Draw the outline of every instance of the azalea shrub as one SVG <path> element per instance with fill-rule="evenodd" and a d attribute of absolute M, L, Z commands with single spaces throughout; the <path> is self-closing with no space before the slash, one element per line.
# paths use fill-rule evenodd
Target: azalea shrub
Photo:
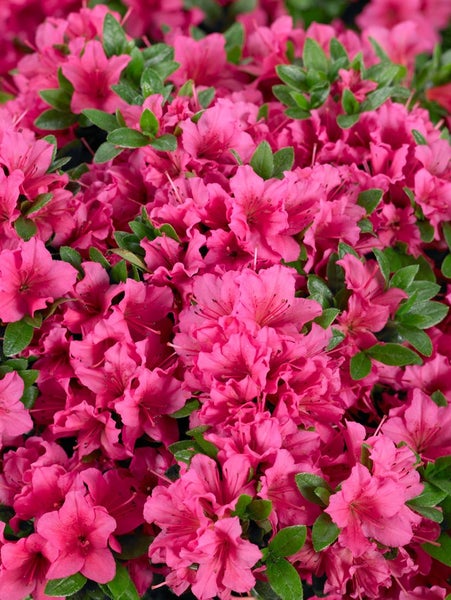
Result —
<path fill-rule="evenodd" d="M 2 3 L 0 142 L 0 315 L 2 330 L 0 370 L 0 600 L 67 598 L 72 600 L 209 599 L 253 598 L 263 600 L 339 599 L 438 600 L 451 599 L 451 162 L 451 4 L 446 0 L 373 0 L 369 2 L 277 0 L 94 0 L 11 0 Z"/>

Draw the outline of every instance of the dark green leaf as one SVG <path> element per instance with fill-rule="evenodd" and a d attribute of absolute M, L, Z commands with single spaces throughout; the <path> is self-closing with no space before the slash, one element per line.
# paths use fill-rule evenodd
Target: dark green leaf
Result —
<path fill-rule="evenodd" d="M 108 134 L 107 141 L 118 146 L 125 148 L 136 148 L 146 146 L 149 144 L 149 138 L 138 131 L 133 129 L 127 128 L 119 128 Z"/>
<path fill-rule="evenodd" d="M 442 274 L 448 279 L 451 279 L 451 254 L 448 254 L 443 261 L 441 267 Z"/>
<path fill-rule="evenodd" d="M 180 242 L 180 240 L 175 230 L 172 225 L 166 223 L 162 225 L 161 225 L 159 229 L 156 231 L 159 231 L 161 235 L 165 235 L 178 242 Z"/>
<path fill-rule="evenodd" d="M 162 93 L 164 88 L 164 82 L 157 71 L 150 67 L 147 67 L 142 74 L 140 83 L 142 92 L 144 98 L 156 93 Z"/>
<path fill-rule="evenodd" d="M 325 504 L 321 496 L 322 494 L 318 495 L 317 490 L 323 489 L 330 492 L 330 487 L 324 479 L 319 476 L 309 473 L 300 473 L 295 475 L 295 481 L 299 490 L 304 497 L 311 502 L 323 506 Z"/>
<path fill-rule="evenodd" d="M 125 260 L 121 260 L 114 265 L 111 269 L 111 277 L 113 281 L 118 283 L 127 281 L 127 266 Z M 129 252 L 126 249 L 125 252 Z"/>
<path fill-rule="evenodd" d="M 361 105 L 361 111 L 372 111 L 376 109 L 384 103 L 390 97 L 392 92 L 392 88 L 388 87 L 380 87 L 367 95 L 365 101 Z"/>
<path fill-rule="evenodd" d="M 323 308 L 326 308 L 333 304 L 333 297 L 332 293 L 326 283 L 319 277 L 315 275 L 309 275 L 308 278 L 307 285 L 310 297 L 320 303 Z"/>
<path fill-rule="evenodd" d="M 449 475 L 451 471 L 451 456 L 447 456 L 443 457 L 439 457 L 434 463 L 428 463 L 425 470 L 425 479 L 446 492 L 451 496 L 451 481 Z"/>
<path fill-rule="evenodd" d="M 247 518 L 247 509 L 252 501 L 252 497 L 246 494 L 239 495 L 239 497 L 235 506 L 232 516 L 237 516 L 243 519 Z"/>
<path fill-rule="evenodd" d="M 404 267 L 398 270 L 392 277 L 389 284 L 390 287 L 403 289 L 404 290 L 408 290 L 418 272 L 419 268 L 419 264 Z"/>
<path fill-rule="evenodd" d="M 51 201 L 53 197 L 53 193 L 42 193 L 37 196 L 25 213 L 26 216 L 37 212 Z"/>
<path fill-rule="evenodd" d="M 363 352 L 359 352 L 353 356 L 350 362 L 350 372 L 352 379 L 356 380 L 360 380 L 366 377 L 371 371 L 371 361 L 369 357 Z"/>
<path fill-rule="evenodd" d="M 445 222 L 443 223 L 442 224 L 442 229 L 444 237 L 449 249 L 451 250 L 451 223 Z"/>
<path fill-rule="evenodd" d="M 299 551 L 305 543 L 307 531 L 305 525 L 294 526 L 286 527 L 278 532 L 270 542 L 268 546 L 269 552 L 272 558 L 277 557 L 287 557 L 292 555 Z"/>
<path fill-rule="evenodd" d="M 22 239 L 26 241 L 30 240 L 37 231 L 37 227 L 35 223 L 31 220 L 23 216 L 19 216 L 14 223 L 14 227 L 17 233 Z"/>
<path fill-rule="evenodd" d="M 44 130 L 61 130 L 66 129 L 75 124 L 77 120 L 77 116 L 67 112 L 61 112 L 55 109 L 51 109 L 43 112 L 34 122 L 35 126 Z"/>
<path fill-rule="evenodd" d="M 106 584 L 112 596 L 112 600 L 141 600 L 135 586 L 129 575 L 128 570 L 121 564 L 117 562 L 116 569 L 116 574 L 113 580 Z"/>
<path fill-rule="evenodd" d="M 432 484 L 425 481 L 423 490 L 420 495 L 408 501 L 407 504 L 410 506 L 433 507 L 437 506 L 448 495 L 447 492 Z"/>
<path fill-rule="evenodd" d="M 271 513 L 272 509 L 272 502 L 268 500 L 260 499 L 255 499 L 248 505 L 247 509 L 247 513 L 249 518 L 255 521 L 261 521 L 268 518 Z"/>
<path fill-rule="evenodd" d="M 130 82 L 128 81 L 123 81 L 119 83 L 111 86 L 114 92 L 128 104 L 133 105 L 143 105 L 144 98 L 139 89 Z"/>
<path fill-rule="evenodd" d="M 432 342 L 430 338 L 423 330 L 413 327 L 405 326 L 401 324 L 397 324 L 397 330 L 400 335 L 407 341 L 419 352 L 425 356 L 431 356 L 433 349 Z"/>
<path fill-rule="evenodd" d="M 436 406 L 446 407 L 448 406 L 448 402 L 446 396 L 439 390 L 435 390 L 431 395 L 431 399 L 438 405 Z"/>
<path fill-rule="evenodd" d="M 113 144 L 109 142 L 105 142 L 99 146 L 93 158 L 93 162 L 97 164 L 101 164 L 110 161 L 123 152 L 123 148 L 119 148 Z"/>
<path fill-rule="evenodd" d="M 33 327 L 22 320 L 7 324 L 4 335 L 3 348 L 3 353 L 7 356 L 12 356 L 24 350 L 30 343 L 33 337 L 34 331 Z"/>
<path fill-rule="evenodd" d="M 104 20 L 103 27 L 103 47 L 107 57 L 124 54 L 127 48 L 127 41 L 125 33 L 123 29 L 116 19 L 109 13 L 107 13 Z"/>
<path fill-rule="evenodd" d="M 276 67 L 276 71 L 280 79 L 289 86 L 300 91 L 304 91 L 305 75 L 301 67 L 296 65 L 280 65 Z"/>
<path fill-rule="evenodd" d="M 427 220 L 417 220 L 417 226 L 420 232 L 421 240 L 424 242 L 429 243 L 433 241 L 435 233 L 434 229 Z"/>
<path fill-rule="evenodd" d="M 150 145 L 155 149 L 159 151 L 166 152 L 174 152 L 177 148 L 177 139 L 174 135 L 170 134 L 164 134 L 150 142 Z"/>
<path fill-rule="evenodd" d="M 151 542 L 153 541 L 154 537 L 141 533 L 135 533 L 119 536 L 119 542 L 121 547 L 121 551 L 118 556 L 121 560 L 130 560 L 147 555 L 148 549 Z"/>
<path fill-rule="evenodd" d="M 305 40 L 302 58 L 304 66 L 308 69 L 310 69 L 327 73 L 328 71 L 329 62 L 325 53 L 317 41 L 312 38 L 306 38 Z"/>
<path fill-rule="evenodd" d="M 177 419 L 180 418 L 184 418 L 190 415 L 193 411 L 198 409 L 200 405 L 199 401 L 196 399 L 192 399 L 186 403 L 184 407 L 175 412 L 171 415 L 172 417 Z"/>
<path fill-rule="evenodd" d="M 111 132 L 118 128 L 119 125 L 116 117 L 108 113 L 95 109 L 84 109 L 83 113 L 92 123 L 101 129 L 106 131 Z"/>
<path fill-rule="evenodd" d="M 204 90 L 203 90 L 198 93 L 198 100 L 201 107 L 205 109 L 206 108 L 210 105 L 215 95 L 216 91 L 214 87 L 210 87 Z"/>
<path fill-rule="evenodd" d="M 66 112 L 70 112 L 70 107 L 71 95 L 62 89 L 47 89 L 39 92 L 39 95 L 43 98 L 45 102 L 59 111 Z"/>
<path fill-rule="evenodd" d="M 413 129 L 412 132 L 412 134 L 415 140 L 416 144 L 421 145 L 427 145 L 427 141 L 423 135 L 417 130 Z"/>
<path fill-rule="evenodd" d="M 274 165 L 273 172 L 273 177 L 280 178 L 282 177 L 285 171 L 290 171 L 294 163 L 294 148 L 290 146 L 288 147 L 284 147 L 274 153 L 273 158 Z"/>
<path fill-rule="evenodd" d="M 358 122 L 360 115 L 358 114 L 348 115 L 343 114 L 337 116 L 337 122 L 340 127 L 344 129 L 348 129 Z"/>
<path fill-rule="evenodd" d="M 297 103 L 293 97 L 289 87 L 286 85 L 273 85 L 272 89 L 274 96 L 281 102 L 287 106 L 294 107 L 298 107 Z"/>
<path fill-rule="evenodd" d="M 411 506 L 411 509 L 417 513 L 437 523 L 442 523 L 444 518 L 443 512 L 435 508 L 420 506 Z M 408 502 L 407 504 L 409 507 L 410 505 Z"/>
<path fill-rule="evenodd" d="M 360 260 L 359 254 L 349 245 L 343 242 L 339 242 L 338 246 L 338 250 L 339 258 L 341 259 L 347 254 L 351 254 Z"/>
<path fill-rule="evenodd" d="M 143 112 L 140 119 L 140 127 L 142 132 L 146 135 L 150 136 L 154 136 L 158 133 L 159 127 L 159 122 L 157 118 L 153 112 L 147 108 Z"/>
<path fill-rule="evenodd" d="M 112 249 L 111 252 L 119 256 L 126 261 L 143 271 L 147 271 L 147 268 L 144 262 L 140 258 L 130 251 L 126 249 L 118 248 L 120 249 Z M 122 265 L 119 272 L 114 271 L 114 266 L 113 268 L 112 273 L 113 279 L 120 274 L 122 278 L 124 275 L 124 269 L 125 271 L 125 278 L 127 273 L 126 269 Z M 125 279 L 120 280 L 125 282 Z M 115 266 L 119 265 L 122 261 Z"/>
<path fill-rule="evenodd" d="M 376 188 L 361 191 L 358 197 L 357 204 L 365 209 L 368 215 L 372 214 L 381 201 L 383 196 L 383 190 Z"/>
<path fill-rule="evenodd" d="M 344 333 L 343 333 L 339 330 L 335 328 L 332 328 L 332 336 L 330 340 L 326 349 L 328 351 L 332 350 L 333 349 L 339 345 L 345 338 L 346 337 Z"/>
<path fill-rule="evenodd" d="M 335 308 L 326 308 L 320 316 L 315 318 L 314 322 L 318 324 L 325 329 L 329 327 L 338 315 L 340 312 L 340 310 Z"/>
<path fill-rule="evenodd" d="M 353 93 L 346 87 L 343 92 L 342 99 L 342 106 L 345 113 L 349 115 L 353 115 L 359 113 L 360 105 Z"/>
<path fill-rule="evenodd" d="M 98 249 L 94 247 L 90 247 L 89 250 L 89 256 L 92 261 L 101 264 L 105 269 L 109 269 L 111 265 L 109 263 L 103 255 Z"/>
<path fill-rule="evenodd" d="M 285 112 L 286 115 L 291 118 L 296 119 L 304 120 L 305 119 L 310 118 L 311 115 L 310 112 L 299 108 L 288 108 Z"/>
<path fill-rule="evenodd" d="M 201 452 L 200 448 L 197 445 L 193 440 L 181 440 L 170 445 L 168 449 L 174 456 L 177 461 L 182 462 L 189 464 L 193 456 Z"/>
<path fill-rule="evenodd" d="M 377 344 L 366 350 L 365 352 L 375 360 L 384 364 L 392 366 L 402 366 L 416 364 L 421 365 L 423 361 L 420 356 L 410 349 L 395 343 L 389 343 L 385 344 Z"/>
<path fill-rule="evenodd" d="M 447 306 L 439 302 L 433 301 L 426 301 L 424 302 L 417 302 L 406 312 L 402 312 L 402 323 L 405 325 L 417 327 L 423 329 L 427 329 L 441 322 L 446 316 L 449 310 Z"/>
<path fill-rule="evenodd" d="M 272 176 L 274 168 L 274 162 L 272 150 L 267 141 L 262 141 L 257 147 L 252 156 L 250 162 L 250 164 L 257 175 L 258 175 L 264 179 L 268 179 Z"/>
<path fill-rule="evenodd" d="M 280 558 L 276 560 L 269 560 L 266 564 L 266 574 L 269 582 L 274 591 L 278 594 L 281 600 L 303 600 L 303 589 L 299 575 L 295 568 L 289 562 L 283 558 Z"/>
<path fill-rule="evenodd" d="M 75 593 L 81 589 L 85 584 L 87 580 L 81 573 L 77 573 L 68 577 L 60 579 L 49 580 L 45 588 L 45 594 L 49 596 L 67 596 Z"/>
<path fill-rule="evenodd" d="M 332 544 L 338 537 L 340 530 L 335 524 L 327 513 L 322 513 L 316 520 L 312 528 L 312 541 L 315 552 L 319 552 Z"/>
<path fill-rule="evenodd" d="M 386 254 L 382 251 L 376 248 L 372 249 L 372 251 L 375 256 L 382 274 L 386 282 L 388 282 L 389 277 L 392 270 L 389 259 L 388 259 Z"/>
<path fill-rule="evenodd" d="M 442 535 L 438 538 L 437 543 L 441 545 L 437 546 L 429 543 L 422 544 L 423 549 L 431 556 L 440 562 L 448 566 L 451 566 L 451 537 L 446 533 L 442 533 Z"/>

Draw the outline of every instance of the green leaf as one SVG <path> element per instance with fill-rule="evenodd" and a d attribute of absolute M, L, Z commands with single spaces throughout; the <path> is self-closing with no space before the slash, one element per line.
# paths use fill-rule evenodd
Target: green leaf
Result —
<path fill-rule="evenodd" d="M 124 30 L 111 13 L 107 13 L 104 20 L 103 27 L 103 47 L 108 58 L 114 55 L 120 55 L 126 53 L 127 45 L 127 39 Z"/>
<path fill-rule="evenodd" d="M 441 267 L 441 271 L 444 276 L 448 279 L 451 279 L 451 254 L 448 254 L 443 261 Z"/>
<path fill-rule="evenodd" d="M 337 38 L 332 38 L 330 41 L 330 54 L 333 61 L 345 59 L 349 65 L 349 58 L 346 50 L 344 46 L 339 42 Z M 345 69 L 345 64 L 344 67 Z"/>
<path fill-rule="evenodd" d="M 376 188 L 361 191 L 358 197 L 357 204 L 365 209 L 368 215 L 372 214 L 381 201 L 383 196 L 383 190 Z"/>
<path fill-rule="evenodd" d="M 412 282 L 409 291 L 410 294 L 416 293 L 416 301 L 425 301 L 430 299 L 437 295 L 440 291 L 440 285 L 429 281 L 422 281 L 416 280 Z"/>
<path fill-rule="evenodd" d="M 118 128 L 118 122 L 115 116 L 100 110 L 94 109 L 86 109 L 81 113 L 84 115 L 96 126 L 105 131 L 111 132 Z"/>
<path fill-rule="evenodd" d="M 377 248 L 373 248 L 372 251 L 375 256 L 382 274 L 386 282 L 388 282 L 391 271 L 391 267 L 390 262 L 385 253 Z"/>
<path fill-rule="evenodd" d="M 439 457 L 434 463 L 428 463 L 425 470 L 425 479 L 429 482 L 451 495 L 451 483 L 449 475 L 451 471 L 451 456 Z"/>
<path fill-rule="evenodd" d="M 250 163 L 255 173 L 265 180 L 271 178 L 274 168 L 274 160 L 271 148 L 267 141 L 262 141 L 257 147 L 251 158 Z"/>
<path fill-rule="evenodd" d="M 247 514 L 249 518 L 255 521 L 261 521 L 268 518 L 271 513 L 272 509 L 272 502 L 268 500 L 260 499 L 255 499 L 248 505 L 247 510 Z"/>
<path fill-rule="evenodd" d="M 438 405 L 436 406 L 446 407 L 448 406 L 448 402 L 446 397 L 440 390 L 436 390 L 430 395 L 432 400 Z"/>
<path fill-rule="evenodd" d="M 133 105 L 143 105 L 144 98 L 139 89 L 130 82 L 125 80 L 117 84 L 111 86 L 112 90 L 121 98 L 128 104 Z"/>
<path fill-rule="evenodd" d="M 324 51 L 315 39 L 310 38 L 306 38 L 302 55 L 303 63 L 306 68 L 327 73 L 328 71 L 329 62 Z"/>
<path fill-rule="evenodd" d="M 444 518 L 443 512 L 437 509 L 432 507 L 416 506 L 411 506 L 408 502 L 407 504 L 412 510 L 421 515 L 437 523 L 442 523 Z"/>
<path fill-rule="evenodd" d="M 423 329 L 427 329 L 441 322 L 446 316 L 449 310 L 447 306 L 437 301 L 427 301 L 425 302 L 416 302 L 407 312 L 401 311 L 402 316 L 401 320 L 404 325 L 417 327 Z"/>
<path fill-rule="evenodd" d="M 397 271 L 392 277 L 389 284 L 389 287 L 402 289 L 407 290 L 413 282 L 418 272 L 419 268 L 419 264 L 414 264 L 402 268 Z"/>
<path fill-rule="evenodd" d="M 349 115 L 342 114 L 337 116 L 337 122 L 339 126 L 343 129 L 348 129 L 352 127 L 353 125 L 357 123 L 360 117 L 360 114 L 357 114 Z"/>
<path fill-rule="evenodd" d="M 305 74 L 300 66 L 294 65 L 280 65 L 276 67 L 276 71 L 280 79 L 289 86 L 294 89 L 301 91 L 305 91 Z M 273 90 L 274 93 L 274 87 Z"/>
<path fill-rule="evenodd" d="M 339 345 L 345 338 L 346 337 L 344 333 L 343 333 L 339 330 L 335 328 L 332 328 L 332 336 L 330 340 L 326 349 L 328 351 L 332 350 L 333 349 Z"/>
<path fill-rule="evenodd" d="M 442 229 L 444 237 L 449 249 L 451 250 L 451 223 L 445 222 L 443 223 L 442 224 Z"/>
<path fill-rule="evenodd" d="M 425 356 L 431 356 L 433 349 L 432 342 L 429 336 L 422 330 L 415 327 L 409 327 L 402 324 L 397 324 L 397 332 L 407 341 L 419 352 Z"/>
<path fill-rule="evenodd" d="M 177 411 L 171 414 L 172 417 L 178 419 L 187 417 L 191 415 L 193 411 L 197 410 L 200 406 L 200 402 L 196 399 L 192 399 L 186 403 L 184 407 L 183 407 Z"/>
<path fill-rule="evenodd" d="M 157 71 L 150 67 L 147 67 L 143 72 L 141 78 L 140 84 L 143 96 L 145 98 L 153 94 L 158 93 L 162 94 L 164 89 L 164 82 L 163 80 Z"/>
<path fill-rule="evenodd" d="M 155 149 L 159 151 L 166 152 L 174 152 L 177 148 L 177 139 L 174 135 L 170 134 L 164 134 L 150 142 L 150 145 Z"/>
<path fill-rule="evenodd" d="M 417 130 L 413 129 L 412 132 L 412 134 L 415 140 L 416 144 L 421 145 L 427 145 L 427 141 L 423 135 Z"/>
<path fill-rule="evenodd" d="M 34 125 L 40 129 L 45 130 L 64 130 L 75 124 L 77 120 L 77 116 L 67 112 L 61 112 L 54 109 L 45 111 L 35 120 Z"/>
<path fill-rule="evenodd" d="M 102 164 L 111 160 L 123 152 L 123 148 L 118 148 L 113 144 L 109 142 L 105 142 L 99 146 L 93 158 L 93 162 L 96 164 Z"/>
<path fill-rule="evenodd" d="M 315 552 L 319 552 L 332 544 L 338 537 L 340 530 L 332 520 L 330 516 L 326 513 L 322 513 L 315 521 L 312 528 L 312 541 Z"/>
<path fill-rule="evenodd" d="M 422 547 L 428 554 L 440 562 L 448 566 L 451 566 L 451 537 L 446 533 L 442 533 L 442 535 L 438 538 L 437 543 L 441 545 L 438 546 L 428 543 L 423 544 Z"/>
<path fill-rule="evenodd" d="M 350 365 L 350 373 L 353 380 L 360 380 L 366 377 L 371 371 L 371 361 L 369 357 L 363 352 L 359 352 L 351 358 Z"/>
<path fill-rule="evenodd" d="M 328 329 L 340 312 L 340 310 L 335 308 L 325 308 L 322 314 L 314 319 L 314 322 L 320 325 L 323 329 Z"/>
<path fill-rule="evenodd" d="M 179 462 L 184 462 L 187 464 L 189 464 L 193 456 L 201 452 L 200 448 L 197 445 L 193 440 L 182 440 L 172 444 L 168 446 L 168 450 L 174 455 L 175 459 Z"/>
<path fill-rule="evenodd" d="M 329 492 L 330 488 L 326 481 L 320 476 L 305 472 L 303 473 L 299 473 L 295 475 L 295 482 L 301 494 L 308 500 L 323 507 L 325 504 L 322 498 L 321 499 L 322 494 L 318 495 L 317 490 L 325 490 Z"/>
<path fill-rule="evenodd" d="M 392 366 L 403 366 L 415 364 L 420 366 L 423 362 L 420 356 L 410 349 L 395 343 L 387 343 L 385 344 L 377 344 L 366 350 L 365 352 L 375 360 L 384 364 Z"/>
<path fill-rule="evenodd" d="M 283 558 L 279 558 L 276 560 L 271 560 L 266 563 L 266 574 L 269 582 L 274 591 L 278 594 L 281 600 L 303 600 L 303 589 L 299 575 L 295 568 L 289 562 Z"/>
<path fill-rule="evenodd" d="M 305 525 L 301 525 L 297 526 L 292 526 L 286 527 L 278 532 L 270 542 L 268 547 L 271 558 L 278 557 L 285 557 L 293 555 L 301 549 L 305 543 L 307 531 Z"/>
<path fill-rule="evenodd" d="M 320 303 L 323 308 L 327 308 L 333 304 L 333 297 L 332 293 L 327 285 L 324 280 L 319 277 L 315 275 L 308 275 L 307 285 L 310 297 Z"/>
<path fill-rule="evenodd" d="M 141 600 L 135 586 L 126 568 L 121 564 L 117 562 L 116 569 L 116 574 L 113 580 L 106 584 L 113 600 Z"/>
<path fill-rule="evenodd" d="M 158 133 L 159 127 L 159 122 L 157 118 L 154 113 L 150 110 L 146 108 L 141 115 L 140 122 L 140 127 L 142 132 L 146 135 L 150 136 L 154 136 Z"/>
<path fill-rule="evenodd" d="M 49 89 L 40 91 L 39 94 L 45 102 L 59 111 L 66 112 L 70 112 L 70 107 L 71 95 L 64 90 L 59 88 L 60 89 Z"/>
<path fill-rule="evenodd" d="M 113 253 L 119 256 L 126 261 L 143 271 L 147 271 L 147 268 L 144 262 L 137 256 L 132 252 L 126 249 L 118 248 L 120 249 L 115 249 L 109 250 Z M 124 267 L 121 266 L 120 269 L 121 277 L 124 273 Z M 115 275 L 118 275 L 118 272 L 114 271 Z M 125 268 L 125 278 L 126 278 L 126 273 L 127 273 Z M 121 278 L 121 282 L 126 280 Z M 112 269 L 112 274 L 114 278 L 114 276 Z"/>
<path fill-rule="evenodd" d="M 205 109 L 210 105 L 215 95 L 216 91 L 214 87 L 210 87 L 204 90 L 203 90 L 198 93 L 198 100 L 201 107 Z"/>
<path fill-rule="evenodd" d="M 293 166 L 294 162 L 294 148 L 290 146 L 282 148 L 274 153 L 273 158 L 274 167 L 273 168 L 273 177 L 278 178 L 282 178 L 284 171 L 290 171 Z"/>
<path fill-rule="evenodd" d="M 343 242 L 339 242 L 338 246 L 338 250 L 339 258 L 341 259 L 347 254 L 351 254 L 360 260 L 359 254 L 349 245 Z"/>
<path fill-rule="evenodd" d="M 443 499 L 447 497 L 447 492 L 432 484 L 425 481 L 423 490 L 420 495 L 406 502 L 410 506 L 433 507 L 438 505 Z"/>
<path fill-rule="evenodd" d="M 361 111 L 372 111 L 376 109 L 389 99 L 393 91 L 391 87 L 380 87 L 367 95 L 365 101 L 361 105 Z"/>
<path fill-rule="evenodd" d="M 242 48 L 244 43 L 244 29 L 241 23 L 236 22 L 230 28 L 225 31 L 224 36 L 226 42 L 225 47 L 228 62 L 236 64 L 240 62 L 242 52 Z"/>
<path fill-rule="evenodd" d="M 138 131 L 130 128 L 125 127 L 123 128 L 119 128 L 110 133 L 107 138 L 107 141 L 118 146 L 125 148 L 136 148 L 146 146 L 149 144 L 149 138 Z"/>
<path fill-rule="evenodd" d="M 233 512 L 232 511 L 232 516 L 237 516 L 243 519 L 246 518 L 247 512 L 248 507 L 252 501 L 252 496 L 245 494 L 241 494 L 238 499 Z"/>
<path fill-rule="evenodd" d="M 22 320 L 7 324 L 4 335 L 3 348 L 3 353 L 7 356 L 12 356 L 19 353 L 29 345 L 33 337 L 34 331 L 33 327 Z"/>
<path fill-rule="evenodd" d="M 22 239 L 26 241 L 30 240 L 37 231 L 37 227 L 35 223 L 31 220 L 23 216 L 19 216 L 14 223 L 14 227 L 17 233 Z"/>
<path fill-rule="evenodd" d="M 94 247 L 90 247 L 89 250 L 89 256 L 91 261 L 96 262 L 102 265 L 105 269 L 109 269 L 111 266 L 110 264 L 103 255 L 98 249 Z"/>
<path fill-rule="evenodd" d="M 349 115 L 353 115 L 359 113 L 360 105 L 353 93 L 346 87 L 343 92 L 342 99 L 342 106 L 345 113 Z"/>
<path fill-rule="evenodd" d="M 151 542 L 153 541 L 154 537 L 140 533 L 133 532 L 135 533 L 119 536 L 119 542 L 121 547 L 121 551 L 118 556 L 121 560 L 130 560 L 147 555 L 148 549 Z"/>
<path fill-rule="evenodd" d="M 113 281 L 118 283 L 127 281 L 127 275 L 128 275 L 126 262 L 125 260 L 121 260 L 114 265 L 111 269 L 111 277 Z M 128 252 L 126 249 L 124 252 Z M 132 254 L 131 252 L 128 254 Z"/>
<path fill-rule="evenodd" d="M 87 580 L 80 572 L 65 578 L 49 580 L 45 588 L 45 594 L 49 596 L 66 596 L 74 594 L 84 586 Z"/>
<path fill-rule="evenodd" d="M 429 243 L 433 241 L 435 232 L 433 228 L 428 221 L 424 220 L 417 220 L 417 226 L 420 232 L 421 240 L 424 242 Z"/>
<path fill-rule="evenodd" d="M 38 195 L 24 214 L 26 216 L 37 212 L 51 201 L 53 197 L 53 193 L 43 193 Z"/>

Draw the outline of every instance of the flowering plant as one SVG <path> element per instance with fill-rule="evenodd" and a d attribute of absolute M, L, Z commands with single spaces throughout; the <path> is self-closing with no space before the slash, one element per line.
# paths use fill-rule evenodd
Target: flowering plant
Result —
<path fill-rule="evenodd" d="M 445 0 L 298 1 L 292 0 L 118 0 L 101 2 L 10 0 L 2 6 L 0 138 L 0 316 L 3 334 L 0 367 L 0 600 L 67 598 L 72 600 L 188 598 L 331 599 L 443 600 L 451 598 L 451 149 L 451 5 Z"/>

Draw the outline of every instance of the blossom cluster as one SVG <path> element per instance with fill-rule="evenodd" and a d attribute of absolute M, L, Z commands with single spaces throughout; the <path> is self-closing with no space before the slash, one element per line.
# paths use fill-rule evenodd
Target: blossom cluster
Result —
<path fill-rule="evenodd" d="M 0 380 L 0 600 L 95 599 L 220 598 L 443 600 L 451 596 L 451 150 L 449 128 L 451 117 L 451 4 L 444 0 L 371 0 L 352 22 L 353 3 L 332 1 L 325 10 L 279 0 L 198 2 L 125 0 L 110 2 L 11 0 L 0 8 L 0 19 L 8 33 L 0 43 L 2 86 L 0 112 L 0 317 L 2 329 Z"/>

